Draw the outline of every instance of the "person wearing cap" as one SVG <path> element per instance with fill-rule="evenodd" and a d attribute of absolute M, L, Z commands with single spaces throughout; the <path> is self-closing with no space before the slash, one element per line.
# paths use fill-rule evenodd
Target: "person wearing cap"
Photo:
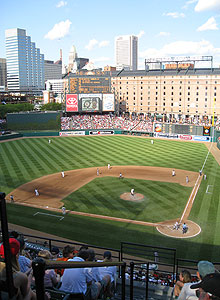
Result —
<path fill-rule="evenodd" d="M 54 246 L 54 248 L 53 246 L 51 250 L 52 258 L 56 260 L 59 256 L 60 251 L 58 247 L 56 246 Z"/>
<path fill-rule="evenodd" d="M 44 284 L 45 288 L 52 288 L 56 287 L 60 280 L 60 276 L 59 275 L 55 273 L 54 269 L 49 269 L 45 270 L 44 280 Z M 40 250 L 38 254 L 38 257 L 40 257 L 46 260 L 52 260 L 53 258 L 52 254 L 47 250 Z"/>
<path fill-rule="evenodd" d="M 32 274 L 27 275 L 21 272 L 20 271 L 18 260 L 18 257 L 20 249 L 20 244 L 18 240 L 14 238 L 9 238 L 9 243 L 11 254 L 11 260 L 13 276 L 14 286 L 17 290 L 16 299 L 22 299 L 27 300 L 31 299 L 36 299 L 36 294 L 32 291 L 30 287 L 32 278 Z M 6 281 L 6 267 L 5 262 L 0 261 L 0 280 L 2 281 Z M 3 243 L 0 247 L 0 257 L 4 259 L 5 255 L 4 250 L 4 246 Z"/>
<path fill-rule="evenodd" d="M 199 261 L 198 265 L 197 266 L 198 270 L 197 272 L 197 276 L 200 281 L 208 274 L 214 273 L 215 272 L 215 268 L 213 264 L 211 262 L 207 261 Z M 198 299 L 197 295 L 196 297 L 196 293 L 195 289 L 191 289 L 191 283 L 185 283 L 182 289 L 178 298 L 178 300 L 184 300 L 189 298 L 189 296 L 191 300 L 196 299 Z"/>
<path fill-rule="evenodd" d="M 220 299 L 220 274 L 218 273 L 212 273 L 207 275 L 199 282 L 199 283 L 191 285 L 191 289 L 199 289 L 199 299 L 203 298 L 204 299 L 210 299 L 210 297 L 213 299 Z M 208 294 L 206 294 L 204 296 L 204 292 Z"/>

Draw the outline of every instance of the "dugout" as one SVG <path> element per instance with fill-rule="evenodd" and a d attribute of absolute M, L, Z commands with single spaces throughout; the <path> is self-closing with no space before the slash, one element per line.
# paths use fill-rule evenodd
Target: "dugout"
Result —
<path fill-rule="evenodd" d="M 32 131 L 33 130 L 60 130 L 60 124 L 61 112 L 22 112 L 20 113 L 8 113 L 6 119 L 7 117 L 7 127 L 8 129 L 17 131 L 24 130 Z"/>

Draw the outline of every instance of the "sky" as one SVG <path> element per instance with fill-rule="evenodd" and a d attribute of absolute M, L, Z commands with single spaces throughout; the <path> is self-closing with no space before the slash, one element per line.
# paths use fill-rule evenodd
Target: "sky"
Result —
<path fill-rule="evenodd" d="M 27 34 L 45 56 L 46 60 L 59 60 L 61 48 L 63 52 L 63 63 L 68 64 L 68 57 L 71 46 L 75 45 L 79 57 L 89 58 L 95 67 L 103 67 L 107 65 L 115 66 L 115 58 L 114 45 L 115 37 L 122 35 L 138 35 L 138 69 L 144 69 L 144 60 L 150 58 L 187 57 L 213 56 L 215 68 L 220 66 L 220 0 L 120 0 L 15 0 L 1 0 L 0 5 L 0 58 L 6 58 L 5 49 L 5 30 L 12 28 L 26 29 Z"/>

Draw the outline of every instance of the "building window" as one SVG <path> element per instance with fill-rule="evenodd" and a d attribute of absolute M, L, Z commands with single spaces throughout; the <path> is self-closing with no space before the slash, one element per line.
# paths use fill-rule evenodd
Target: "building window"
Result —
<path fill-rule="evenodd" d="M 171 106 L 173 106 L 173 103 L 171 103 Z"/>
<path fill-rule="evenodd" d="M 216 96 L 216 92 L 214 92 L 214 96 Z"/>
<path fill-rule="evenodd" d="M 173 95 L 173 92 L 171 92 L 171 95 Z"/>
<path fill-rule="evenodd" d="M 207 98 L 205 98 L 205 101 L 207 101 Z"/>
<path fill-rule="evenodd" d="M 179 94 L 180 95 L 182 95 L 181 91 Z"/>
<path fill-rule="evenodd" d="M 196 98 L 197 103 L 198 102 L 198 98 Z"/>
<path fill-rule="evenodd" d="M 163 95 L 166 95 L 166 92 L 164 92 Z"/>
<path fill-rule="evenodd" d="M 196 94 L 197 95 L 199 95 L 198 91 Z"/>
<path fill-rule="evenodd" d="M 188 95 L 190 95 L 190 92 L 188 92 Z"/>

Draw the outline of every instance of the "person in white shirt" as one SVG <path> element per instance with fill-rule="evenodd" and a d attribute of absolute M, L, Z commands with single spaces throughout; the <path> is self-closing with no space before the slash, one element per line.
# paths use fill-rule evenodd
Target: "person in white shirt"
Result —
<path fill-rule="evenodd" d="M 65 269 L 62 278 L 62 284 L 60 288 L 60 290 L 68 293 L 82 293 L 86 296 L 87 289 L 87 285 L 91 285 L 92 281 L 92 276 L 88 268 L 73 268 L 71 269 Z M 84 262 L 82 261 L 87 261 L 89 257 L 88 251 L 87 250 L 83 250 L 78 253 L 78 256 L 68 260 L 69 262 L 73 261 Z"/>
<path fill-rule="evenodd" d="M 211 262 L 207 261 L 200 261 L 197 266 L 198 267 L 197 276 L 199 280 L 201 280 L 208 274 L 214 273 L 215 272 L 215 268 L 213 264 Z M 185 283 L 182 289 L 181 290 L 178 300 L 184 300 L 186 299 L 195 300 L 199 298 L 196 295 L 196 289 L 191 289 L 192 283 Z"/>

